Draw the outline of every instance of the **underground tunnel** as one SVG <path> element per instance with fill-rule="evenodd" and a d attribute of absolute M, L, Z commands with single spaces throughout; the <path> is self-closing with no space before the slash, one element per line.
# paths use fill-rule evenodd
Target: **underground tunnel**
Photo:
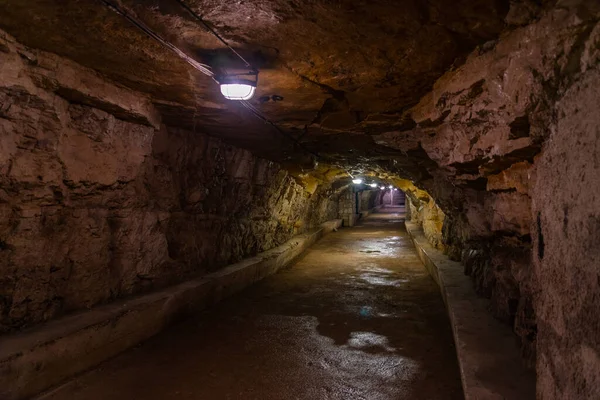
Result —
<path fill-rule="evenodd" d="M 470 399 L 600 399 L 600 1 L 596 0 L 253 0 L 0 0 L 0 399 L 272 399 Z"/>

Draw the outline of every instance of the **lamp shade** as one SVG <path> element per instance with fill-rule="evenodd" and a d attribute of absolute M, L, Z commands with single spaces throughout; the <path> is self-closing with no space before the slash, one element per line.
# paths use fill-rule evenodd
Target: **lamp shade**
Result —
<path fill-rule="evenodd" d="M 254 96 L 258 80 L 257 75 L 252 79 L 243 78 L 244 75 L 253 75 L 253 73 L 247 73 L 249 74 L 223 75 L 217 78 L 220 85 L 221 92 L 224 97 L 230 100 L 248 100 Z"/>
<path fill-rule="evenodd" d="M 220 86 L 220 90 L 224 97 L 230 100 L 248 100 L 253 97 L 256 87 L 250 84 L 246 83 L 221 83 Z"/>

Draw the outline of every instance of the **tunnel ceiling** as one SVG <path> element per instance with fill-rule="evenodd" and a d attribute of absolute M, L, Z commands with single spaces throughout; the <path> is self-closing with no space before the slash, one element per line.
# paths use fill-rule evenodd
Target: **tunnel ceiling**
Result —
<path fill-rule="evenodd" d="M 335 160 L 370 163 L 403 155 L 408 168 L 419 162 L 419 148 L 409 136 L 406 140 L 409 153 L 376 144 L 373 135 L 410 130 L 415 123 L 404 113 L 432 88 L 433 83 L 446 71 L 462 63 L 466 55 L 476 47 L 496 38 L 505 27 L 504 19 L 509 8 L 506 0 L 384 0 L 372 1 L 350 0 L 311 1 L 263 0 L 249 1 L 185 0 L 189 5 L 208 22 L 261 71 L 257 93 L 251 101 L 260 111 L 311 150 Z M 215 83 L 138 30 L 122 17 L 96 0 L 66 0 L 59 3 L 49 0 L 5 0 L 0 3 L 0 26 L 25 45 L 59 54 L 98 71 L 120 84 L 149 94 L 167 125 L 206 132 L 271 159 L 291 163 L 299 163 L 308 155 L 270 127 L 252 116 L 237 103 L 224 100 Z M 229 51 L 174 0 L 135 1 L 124 0 L 120 3 L 152 28 L 202 62 L 215 66 L 237 64 Z M 264 100 L 273 95 L 282 96 L 282 101 Z"/>

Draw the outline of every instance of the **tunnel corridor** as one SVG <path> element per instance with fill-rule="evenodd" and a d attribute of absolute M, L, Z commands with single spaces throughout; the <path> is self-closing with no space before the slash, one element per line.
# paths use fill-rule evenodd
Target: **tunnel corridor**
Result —
<path fill-rule="evenodd" d="M 438 288 L 421 263 L 403 225 L 404 207 L 381 208 L 353 227 L 330 234 L 315 245 L 292 267 L 270 277 L 186 322 L 171 328 L 140 346 L 123 354 L 40 398 L 48 400 L 153 399 L 253 399 L 259 400 L 304 399 L 461 399 L 462 392 L 451 331 Z"/>
<path fill-rule="evenodd" d="M 55 399 L 339 399 L 598 400 L 600 391 L 600 0 L 0 0 L 0 400 Z"/>

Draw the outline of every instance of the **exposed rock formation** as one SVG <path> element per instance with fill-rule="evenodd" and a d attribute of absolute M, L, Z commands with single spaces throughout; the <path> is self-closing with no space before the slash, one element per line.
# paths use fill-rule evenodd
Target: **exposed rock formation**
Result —
<path fill-rule="evenodd" d="M 426 197 L 422 197 L 416 201 L 409 199 L 408 206 L 410 210 L 409 213 L 409 219 L 422 226 L 425 235 L 430 243 L 435 247 L 441 250 L 445 250 L 442 231 L 445 218 L 445 215 L 441 209 L 436 205 L 434 200 L 428 196 Z"/>
<path fill-rule="evenodd" d="M 309 192 L 278 165 L 204 134 L 164 126 L 147 97 L 107 82 L 94 72 L 50 54 L 27 49 L 4 36 L 0 60 L 0 331 L 7 331 L 52 318 L 60 314 L 181 281 L 279 245 L 295 234 L 305 231 L 328 219 L 337 218 L 337 191 L 322 185 Z"/>
<path fill-rule="evenodd" d="M 600 342 L 598 267 L 600 161 L 598 109 L 600 80 L 600 3 L 596 1 L 436 1 L 403 3 L 401 14 L 396 1 L 300 3 L 274 0 L 236 3 L 190 0 L 190 5 L 204 14 L 261 69 L 261 84 L 253 104 L 319 156 L 318 160 L 220 98 L 211 81 L 199 75 L 108 10 L 92 2 L 71 1 L 60 11 L 52 1 L 38 1 L 34 6 L 13 0 L 0 4 L 0 25 L 26 45 L 61 54 L 83 65 L 19 45 L 7 36 L 0 40 L 0 276 L 0 310 L 3 331 L 49 318 L 59 313 L 160 286 L 211 269 L 272 246 L 321 221 L 353 209 L 353 193 L 345 190 L 344 168 L 394 184 L 408 195 L 411 219 L 421 223 L 428 239 L 454 259 L 462 262 L 478 293 L 490 299 L 490 312 L 513 327 L 527 363 L 537 366 L 539 398 L 595 398 L 599 396 Z M 199 59 L 216 64 L 228 62 L 220 45 L 178 8 L 166 0 L 155 0 L 153 8 L 137 0 L 124 0 L 122 4 Z M 33 12 L 38 14 L 36 30 L 23 28 Z M 69 24 L 84 21 L 90 28 L 85 35 Z M 363 191 L 361 204 L 370 208 L 374 196 Z M 253 152 L 198 134 L 200 130 Z M 285 101 L 270 101 L 271 94 L 283 95 Z M 66 24 L 64 31 L 56 33 L 57 20 Z"/>
<path fill-rule="evenodd" d="M 535 164 L 535 173 L 532 179 L 532 235 L 534 306 L 537 314 L 538 332 L 538 398 L 597 398 L 600 393 L 600 316 L 598 312 L 600 305 L 600 247 L 598 243 L 600 235 L 600 117 L 598 113 L 600 78 L 598 63 L 600 55 L 600 26 L 596 24 L 587 40 L 581 42 L 583 49 L 578 65 L 581 70 L 572 84 L 564 88 L 554 110 L 556 118 L 550 126 L 552 134 Z"/>
<path fill-rule="evenodd" d="M 408 133 L 386 133 L 377 138 L 379 143 L 404 149 L 413 139 L 412 148 L 416 150 L 421 146 L 433 163 L 428 169 L 432 178 L 417 181 L 417 185 L 428 192 L 445 214 L 443 243 L 451 257 L 464 261 L 466 274 L 472 275 L 477 292 L 491 299 L 491 309 L 495 315 L 514 325 L 515 331 L 520 337 L 524 355 L 533 364 L 536 351 L 554 352 L 549 344 L 537 345 L 536 311 L 547 309 L 547 300 L 536 299 L 535 293 L 544 293 L 547 287 L 532 277 L 530 249 L 532 245 L 531 226 L 537 226 L 538 213 L 531 209 L 531 200 L 546 190 L 532 189 L 532 172 L 543 168 L 547 183 L 551 180 L 549 164 L 538 166 L 539 159 L 548 159 L 543 150 L 550 143 L 569 143 L 555 135 L 566 114 L 563 96 L 587 86 L 597 85 L 594 79 L 598 66 L 598 4 L 585 2 L 545 12 L 539 22 L 509 32 L 491 46 L 477 50 L 471 54 L 464 65 L 446 74 L 436 83 L 432 92 L 406 114 L 405 118 L 412 118 L 417 126 Z M 560 148 L 572 157 L 581 157 L 581 171 L 592 166 L 598 153 L 575 153 L 575 145 Z M 588 144 L 598 139 L 597 127 L 586 122 L 579 129 L 590 137 Z M 579 101 L 588 104 L 597 104 L 598 98 L 586 93 Z M 585 208 L 590 218 L 598 211 L 591 199 Z M 418 220 L 436 221 L 426 215 L 433 208 L 427 207 L 424 214 L 412 216 Z M 570 179 L 578 179 L 577 174 L 560 161 Z M 553 185 L 554 190 L 574 194 L 570 189 Z M 588 184 L 590 188 L 598 185 L 598 179 L 589 168 L 585 176 L 595 176 L 596 185 Z M 539 247 L 540 236 L 533 235 L 533 248 Z M 430 228 L 428 236 L 433 243 L 440 243 L 433 233 Z M 586 109 L 582 104 L 572 106 L 574 110 Z M 590 382 L 589 390 L 595 386 Z"/>
<path fill-rule="evenodd" d="M 345 130 L 363 133 L 357 122 L 379 120 L 371 113 L 388 112 L 398 113 L 418 101 L 445 70 L 466 55 L 476 45 L 494 39 L 503 29 L 503 19 L 509 8 L 508 0 L 434 0 L 424 3 L 420 0 L 409 0 L 399 3 L 395 0 L 327 2 L 264 0 L 241 2 L 228 2 L 209 0 L 188 0 L 187 4 L 210 22 L 247 58 L 261 69 L 260 82 L 254 102 L 263 112 L 283 126 L 316 139 Z M 288 145 L 234 103 L 224 104 L 213 81 L 204 75 L 193 72 L 187 64 L 136 29 L 119 15 L 96 1 L 69 0 L 58 8 L 53 1 L 43 0 L 27 4 L 19 0 L 5 0 L 0 5 L 0 26 L 26 45 L 55 53 L 72 59 L 136 90 L 148 94 L 163 116 L 164 123 L 189 129 L 196 127 L 244 145 L 256 153 L 280 160 L 292 154 Z M 153 29 L 201 60 L 213 66 L 236 65 L 237 59 L 173 0 L 115 0 Z M 273 95 L 284 97 L 282 101 L 260 101 Z M 33 14 L 37 29 L 27 30 Z M 360 146 L 364 138 L 358 138 L 353 147 Z M 57 30 L 57 21 L 64 21 Z M 345 141 L 354 139 L 346 134 Z M 245 130 L 235 129 L 243 124 Z"/>

